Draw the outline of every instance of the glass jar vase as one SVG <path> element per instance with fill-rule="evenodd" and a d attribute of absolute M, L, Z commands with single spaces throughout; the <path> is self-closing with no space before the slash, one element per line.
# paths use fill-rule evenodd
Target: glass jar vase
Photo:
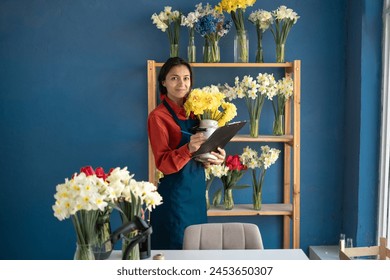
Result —
<path fill-rule="evenodd" d="M 219 41 L 210 41 L 206 39 L 205 41 L 205 45 L 203 51 L 203 61 L 206 63 L 216 63 L 220 62 L 220 52 Z"/>
<path fill-rule="evenodd" d="M 170 57 L 178 57 L 179 55 L 179 45 L 177 44 L 170 44 Z"/>
<path fill-rule="evenodd" d="M 233 195 L 232 193 L 232 189 L 229 188 L 224 190 L 224 202 L 223 200 L 224 208 L 225 210 L 229 210 L 233 209 L 234 205 Z"/>
<path fill-rule="evenodd" d="M 74 260 L 95 260 L 95 258 L 92 244 L 82 244 L 76 243 L 76 250 L 74 256 Z"/>
<path fill-rule="evenodd" d="M 249 39 L 248 34 L 246 30 L 237 30 L 237 32 L 234 39 L 234 62 L 243 63 L 247 63 L 249 60 Z"/>
<path fill-rule="evenodd" d="M 280 115 L 276 115 L 274 120 L 273 127 L 273 134 L 279 136 L 284 135 L 284 115 L 282 114 L 278 114 Z"/>
<path fill-rule="evenodd" d="M 196 48 L 195 41 L 194 30 L 195 29 L 191 28 L 189 34 L 189 40 L 187 50 L 187 62 L 190 63 L 195 63 L 196 61 Z"/>
<path fill-rule="evenodd" d="M 284 63 L 285 61 L 285 44 L 277 43 L 276 46 L 276 62 L 279 63 Z"/>
<path fill-rule="evenodd" d="M 263 30 L 262 32 L 261 28 L 257 28 L 257 44 L 256 55 L 255 62 L 258 63 L 262 63 L 264 62 L 263 51 L 262 42 Z"/>

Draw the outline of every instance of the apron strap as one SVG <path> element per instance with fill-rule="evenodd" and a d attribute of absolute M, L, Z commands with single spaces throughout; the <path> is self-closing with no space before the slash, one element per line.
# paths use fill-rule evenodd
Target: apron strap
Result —
<path fill-rule="evenodd" d="M 170 113 L 174 119 L 177 124 L 179 125 L 180 120 L 179 119 L 174 111 L 165 99 L 164 98 L 163 103 Z"/>

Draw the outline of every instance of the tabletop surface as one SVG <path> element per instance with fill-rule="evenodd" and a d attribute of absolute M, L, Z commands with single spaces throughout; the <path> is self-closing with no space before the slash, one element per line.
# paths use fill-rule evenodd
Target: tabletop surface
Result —
<path fill-rule="evenodd" d="M 145 260 L 152 260 L 153 256 L 159 254 L 163 254 L 165 260 L 308 260 L 308 258 L 304 252 L 300 249 L 267 249 L 263 250 L 151 250 L 151 257 Z M 121 260 L 121 250 L 114 250 L 111 254 L 109 260 Z"/>

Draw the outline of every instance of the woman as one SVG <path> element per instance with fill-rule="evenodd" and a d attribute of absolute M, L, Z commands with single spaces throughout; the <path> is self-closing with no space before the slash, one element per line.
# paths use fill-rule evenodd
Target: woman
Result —
<path fill-rule="evenodd" d="M 151 216 L 151 224 L 153 228 L 152 241 L 152 249 L 182 249 L 184 229 L 189 225 L 207 222 L 207 213 L 205 201 L 205 192 L 206 186 L 204 168 L 204 164 L 191 158 L 191 154 L 198 150 L 200 146 L 206 139 L 202 133 L 194 133 L 194 129 L 200 122 L 194 118 L 187 118 L 183 105 L 192 87 L 192 70 L 189 64 L 180 58 L 176 57 L 167 60 L 161 69 L 158 78 L 159 88 L 162 101 L 148 116 L 148 134 L 155 160 L 156 168 L 165 175 L 159 182 L 158 191 L 163 196 L 163 204 L 156 208 Z M 217 153 L 212 152 L 216 159 L 211 159 L 205 164 L 222 164 L 226 155 L 224 149 L 219 149 Z"/>

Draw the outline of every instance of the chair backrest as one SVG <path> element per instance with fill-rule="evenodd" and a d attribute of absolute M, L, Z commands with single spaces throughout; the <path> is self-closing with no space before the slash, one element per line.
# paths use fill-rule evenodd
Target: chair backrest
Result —
<path fill-rule="evenodd" d="M 200 224 L 188 226 L 185 230 L 184 234 L 183 247 L 184 250 L 206 250 L 239 249 L 264 249 L 263 246 L 261 234 L 257 225 L 248 223 L 209 223 L 205 224 Z"/>

